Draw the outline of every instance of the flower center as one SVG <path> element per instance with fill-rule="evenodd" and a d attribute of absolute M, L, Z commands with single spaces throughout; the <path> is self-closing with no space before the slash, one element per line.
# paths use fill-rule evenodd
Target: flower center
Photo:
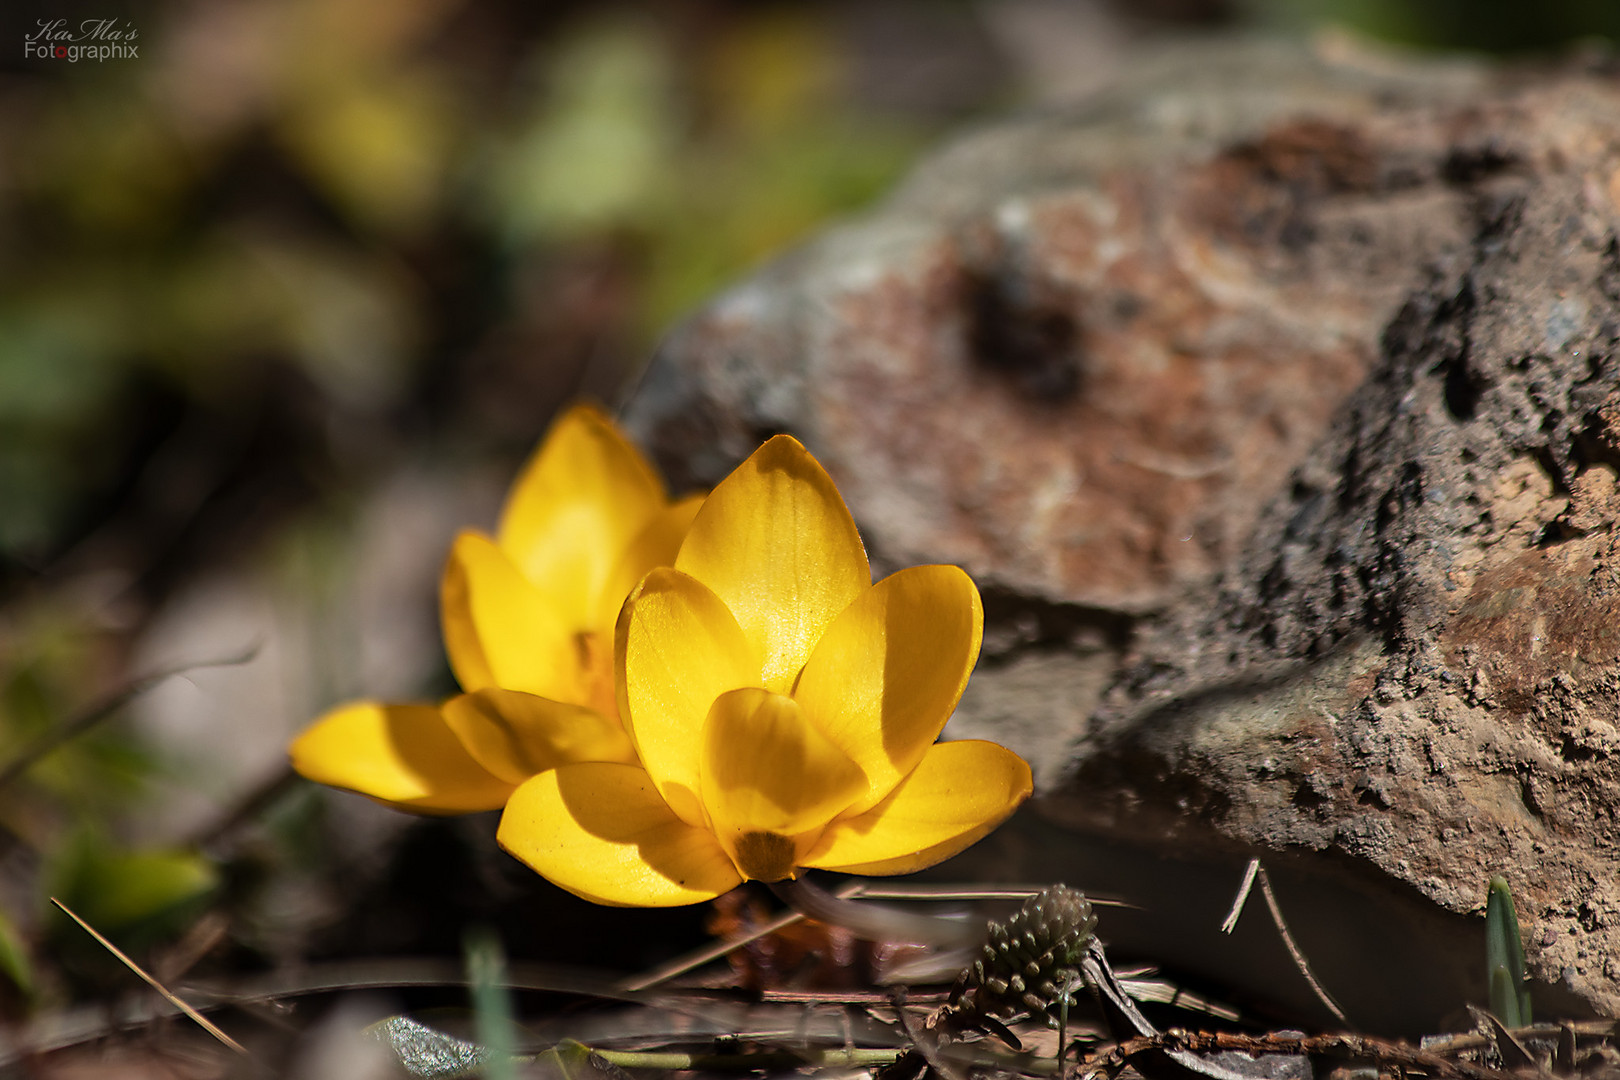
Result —
<path fill-rule="evenodd" d="M 793 876 L 796 852 L 794 841 L 789 836 L 767 831 L 753 831 L 740 834 L 735 840 L 734 861 L 744 878 L 766 882 L 779 881 Z"/>
<path fill-rule="evenodd" d="M 580 703 L 611 719 L 618 719 L 612 640 L 612 634 L 604 635 L 594 631 L 582 631 L 575 634 L 574 641 L 578 660 L 581 698 Z"/>

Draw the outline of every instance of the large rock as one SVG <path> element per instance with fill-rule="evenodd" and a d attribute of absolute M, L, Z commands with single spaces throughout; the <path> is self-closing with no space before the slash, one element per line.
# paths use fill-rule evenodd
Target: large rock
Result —
<path fill-rule="evenodd" d="M 1081 834 L 1144 851 L 1260 853 L 1416 913 L 1392 933 L 1453 951 L 1461 924 L 1442 914 L 1480 912 L 1488 875 L 1505 872 L 1518 898 L 1534 972 L 1561 1006 L 1620 1011 L 1620 619 L 1616 619 L 1620 364 L 1620 84 L 1602 71 L 1500 72 L 1451 64 L 1406 68 L 1372 58 L 1325 59 L 1281 46 L 1220 43 L 1143 58 L 1130 84 L 1083 108 L 1003 121 L 942 150 L 869 217 L 832 231 L 719 298 L 670 340 L 629 407 L 629 423 L 677 477 L 712 482 L 770 430 L 798 433 L 839 480 L 880 567 L 941 560 L 965 565 L 987 589 L 986 654 L 952 730 L 1001 738 L 1036 762 L 1042 813 Z M 1391 998 L 1417 1027 L 1436 1020 L 1446 994 L 1483 996 L 1480 978 L 1461 973 L 1420 1004 L 1362 978 L 1369 1011 Z"/>
<path fill-rule="evenodd" d="M 1610 1013 L 1620 1010 L 1620 568 L 1616 466 L 1620 464 L 1620 243 L 1620 128 L 1585 161 L 1537 162 L 1529 146 L 1505 144 L 1529 172 L 1494 204 L 1467 251 L 1457 254 L 1408 300 L 1385 333 L 1385 360 L 1267 509 L 1244 551 L 1206 588 L 1141 625 L 1126 664 L 1075 747 L 1075 772 L 1048 808 L 1072 823 L 1111 834 L 1195 843 L 1212 832 L 1267 848 L 1327 851 L 1362 861 L 1454 911 L 1481 910 L 1487 876 L 1502 871 L 1514 887 L 1537 975 Z"/>
<path fill-rule="evenodd" d="M 1135 67 L 1138 82 L 1083 113 L 1044 113 L 983 130 L 928 161 L 874 216 L 828 234 L 719 299 L 673 338 L 632 405 L 631 420 L 678 472 L 705 481 L 721 474 L 767 430 L 789 429 L 809 440 L 841 484 L 877 555 L 899 564 L 942 558 L 968 567 L 984 583 L 1065 603 L 1133 613 L 1158 609 L 1232 557 L 1266 501 L 1376 358 L 1378 333 L 1436 253 L 1466 245 L 1483 191 L 1507 165 L 1495 149 L 1503 117 L 1478 115 L 1466 126 L 1456 110 L 1472 107 L 1481 83 L 1465 69 L 1400 80 L 1316 65 L 1286 48 L 1253 47 L 1176 53 Z"/>

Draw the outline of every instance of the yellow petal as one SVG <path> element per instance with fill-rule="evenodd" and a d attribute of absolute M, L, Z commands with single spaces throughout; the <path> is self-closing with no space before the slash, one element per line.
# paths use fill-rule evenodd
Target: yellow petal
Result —
<path fill-rule="evenodd" d="M 582 703 L 585 694 L 581 672 L 583 661 L 577 627 L 560 617 L 557 604 L 521 574 L 516 566 L 487 536 L 469 530 L 458 535 L 451 550 L 441 583 L 441 621 L 451 667 L 463 689 L 470 692 L 494 685 L 572 703 Z"/>
<path fill-rule="evenodd" d="M 866 779 L 857 765 L 809 723 L 793 699 L 753 687 L 722 694 L 711 708 L 704 731 L 701 794 L 716 833 L 745 878 L 774 882 L 793 875 L 797 852 L 792 838 L 824 825 L 866 790 Z"/>
<path fill-rule="evenodd" d="M 727 691 L 759 683 L 759 661 L 740 628 L 721 600 L 695 579 L 667 567 L 651 570 L 627 601 L 618 622 L 616 644 L 620 715 L 643 763 L 671 808 L 690 825 L 706 825 L 698 795 L 703 728 L 714 700 Z"/>
<path fill-rule="evenodd" d="M 765 689 L 787 693 L 824 630 L 871 582 L 868 560 L 853 522 L 830 477 L 800 443 L 788 436 L 774 436 L 716 487 L 696 516 L 674 566 L 703 582 L 723 600 L 762 657 Z"/>
<path fill-rule="evenodd" d="M 598 608 L 608 578 L 620 556 L 665 505 L 664 487 L 653 469 L 604 414 L 589 405 L 576 405 L 558 419 L 520 474 L 509 495 L 497 533 L 498 544 L 525 576 L 555 592 L 562 616 L 577 628 L 587 628 Z"/>
<path fill-rule="evenodd" d="M 560 887 L 597 903 L 626 906 L 673 906 L 709 900 L 740 883 L 741 878 L 711 832 L 685 824 L 664 803 L 647 773 L 634 765 L 599 763 L 569 764 L 529 779 L 512 794 L 500 823 L 496 839 L 506 850 Z"/>
<path fill-rule="evenodd" d="M 954 566 L 922 566 L 899 571 L 862 593 L 827 629 L 805 667 L 793 695 L 815 724 L 863 769 L 871 785 L 855 808 L 864 811 L 881 800 L 918 764 L 954 710 L 980 651 L 983 617 L 978 590 L 965 572 Z"/>
<path fill-rule="evenodd" d="M 656 567 L 672 565 L 694 517 L 704 502 L 704 496 L 693 495 L 669 505 L 657 513 L 621 556 L 607 580 L 593 626 L 610 628 L 614 626 L 625 599 L 646 573 Z"/>
<path fill-rule="evenodd" d="M 388 705 L 361 700 L 327 712 L 294 740 L 289 748 L 293 766 L 302 775 L 317 782 L 353 791 L 402 808 L 433 813 L 462 813 L 501 808 L 514 786 L 481 767 L 463 748 L 435 707 L 424 705 Z"/>
<path fill-rule="evenodd" d="M 942 743 L 930 748 L 916 769 L 882 802 L 863 814 L 832 823 L 802 861 L 802 865 L 852 873 L 886 875 L 912 872 L 930 866 L 960 852 L 995 828 L 1033 791 L 1029 767 L 1019 756 L 994 743 L 970 740 Z"/>
<path fill-rule="evenodd" d="M 444 720 L 470 754 L 485 770 L 515 785 L 540 772 L 563 764 L 585 761 L 635 763 L 635 751 L 621 725 L 593 710 L 515 691 L 490 688 L 451 699 L 443 707 Z"/>

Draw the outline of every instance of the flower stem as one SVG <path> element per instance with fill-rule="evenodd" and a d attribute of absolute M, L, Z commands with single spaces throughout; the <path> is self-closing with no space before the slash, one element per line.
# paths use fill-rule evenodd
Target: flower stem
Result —
<path fill-rule="evenodd" d="M 559 1053 L 557 1060 L 566 1065 L 590 1056 L 623 1069 L 731 1071 L 804 1068 L 871 1068 L 892 1064 L 908 1052 L 903 1048 L 839 1047 L 724 1054 L 671 1051 L 621 1051 L 590 1048 L 574 1043 L 524 1060 L 544 1065 Z M 998 1053 L 985 1044 L 942 1048 L 942 1057 L 968 1065 L 991 1065 L 1001 1070 L 1047 1076 L 1058 1071 L 1056 1060 L 1032 1055 Z"/>
<path fill-rule="evenodd" d="M 983 941 L 986 931 L 984 923 L 941 918 L 874 903 L 865 903 L 834 895 L 801 878 L 772 882 L 769 886 L 779 899 L 807 917 L 843 928 L 866 940 L 909 942 L 942 947 L 959 947 L 976 945 Z"/>

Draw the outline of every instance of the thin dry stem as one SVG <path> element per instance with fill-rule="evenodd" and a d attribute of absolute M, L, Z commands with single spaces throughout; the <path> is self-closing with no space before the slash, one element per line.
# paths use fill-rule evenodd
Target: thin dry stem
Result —
<path fill-rule="evenodd" d="M 1306 957 L 1290 933 L 1271 885 L 1268 874 L 1258 858 L 1250 859 L 1241 887 L 1232 908 L 1220 929 L 1231 934 L 1257 879 L 1274 924 L 1285 947 L 1294 963 L 1315 995 L 1340 1023 L 1349 1028 L 1350 1023 L 1342 1008 L 1315 976 Z"/>
<path fill-rule="evenodd" d="M 52 896 L 51 902 L 88 933 L 114 956 L 184 1014 L 224 1045 L 244 1057 L 250 1056 L 248 1050 L 196 1010 L 169 990 L 87 922 L 58 899 Z"/>

